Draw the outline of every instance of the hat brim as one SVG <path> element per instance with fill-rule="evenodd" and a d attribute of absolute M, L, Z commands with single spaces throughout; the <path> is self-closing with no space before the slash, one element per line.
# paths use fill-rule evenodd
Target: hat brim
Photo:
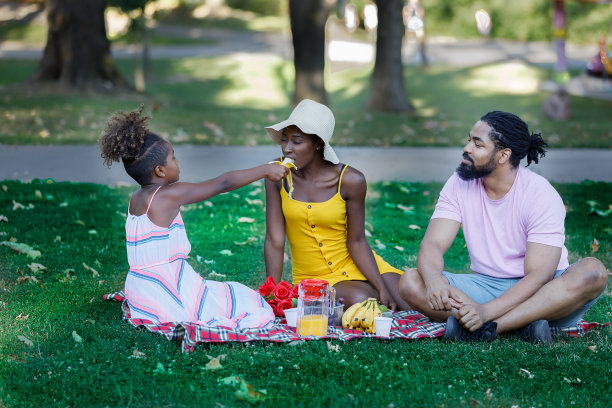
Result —
<path fill-rule="evenodd" d="M 265 128 L 266 131 L 271 138 L 275 143 L 280 144 L 280 140 L 282 135 L 282 130 L 287 127 L 292 126 L 296 126 L 303 132 L 307 134 L 317 134 L 316 130 L 312 128 L 306 123 L 302 123 L 299 121 L 289 119 Z M 324 141 L 325 144 L 324 149 L 324 159 L 334 164 L 339 163 L 339 158 L 330 144 Z"/>

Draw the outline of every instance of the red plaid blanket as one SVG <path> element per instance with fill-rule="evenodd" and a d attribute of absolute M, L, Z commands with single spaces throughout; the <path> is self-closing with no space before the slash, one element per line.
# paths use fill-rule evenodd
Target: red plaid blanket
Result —
<path fill-rule="evenodd" d="M 210 327 L 188 322 L 156 324 L 150 321 L 141 319 L 132 319 L 122 290 L 109 294 L 102 295 L 104 300 L 122 302 L 123 318 L 136 327 L 142 327 L 151 332 L 160 334 L 170 340 L 182 340 L 182 348 L 184 352 L 192 352 L 199 342 L 247 342 L 257 340 L 279 342 L 287 342 L 299 340 L 336 339 L 345 341 L 360 338 L 405 339 L 433 338 L 443 336 L 446 324 L 433 322 L 425 316 L 415 311 L 402 311 L 393 313 L 393 321 L 390 336 L 384 338 L 357 330 L 348 329 L 338 326 L 329 326 L 327 335 L 322 337 L 309 336 L 303 337 L 296 334 L 295 329 L 286 325 L 284 318 L 277 318 L 272 327 L 255 329 L 239 330 L 223 327 Z M 553 335 L 566 334 L 576 337 L 581 337 L 591 329 L 603 327 L 609 324 L 593 323 L 582 321 L 576 326 L 562 329 L 556 328 L 551 329 Z"/>

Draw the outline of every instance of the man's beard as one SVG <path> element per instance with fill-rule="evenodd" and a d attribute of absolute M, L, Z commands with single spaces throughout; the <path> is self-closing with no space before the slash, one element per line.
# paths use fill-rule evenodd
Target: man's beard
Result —
<path fill-rule="evenodd" d="M 459 177 L 463 180 L 467 181 L 484 177 L 490 174 L 496 169 L 497 165 L 494 158 L 495 154 L 492 154 L 490 159 L 487 163 L 480 167 L 475 166 L 470 156 L 463 152 L 463 157 L 471 162 L 469 165 L 463 162 L 457 167 L 456 171 Z"/>

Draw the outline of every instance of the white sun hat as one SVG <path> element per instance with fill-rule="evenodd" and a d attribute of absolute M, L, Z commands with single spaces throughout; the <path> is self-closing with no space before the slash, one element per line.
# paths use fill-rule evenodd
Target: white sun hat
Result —
<path fill-rule="evenodd" d="M 331 110 L 326 106 L 309 99 L 304 99 L 293 110 L 288 119 L 273 125 L 265 128 L 270 137 L 279 145 L 282 134 L 282 130 L 287 127 L 293 125 L 297 126 L 303 133 L 316 135 L 324 141 L 324 159 L 334 164 L 340 163 L 335 152 L 329 143 L 333 133 L 335 124 L 335 119 Z"/>

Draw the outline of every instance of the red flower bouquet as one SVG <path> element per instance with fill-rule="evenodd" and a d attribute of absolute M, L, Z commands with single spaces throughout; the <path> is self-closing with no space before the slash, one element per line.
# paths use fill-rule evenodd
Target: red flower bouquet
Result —
<path fill-rule="evenodd" d="M 282 281 L 277 285 L 272 277 L 268 277 L 263 285 L 260 286 L 258 291 L 273 309 L 275 316 L 280 317 L 285 317 L 284 310 L 294 307 L 297 302 L 298 294 L 298 286 L 293 287 L 288 281 Z"/>

